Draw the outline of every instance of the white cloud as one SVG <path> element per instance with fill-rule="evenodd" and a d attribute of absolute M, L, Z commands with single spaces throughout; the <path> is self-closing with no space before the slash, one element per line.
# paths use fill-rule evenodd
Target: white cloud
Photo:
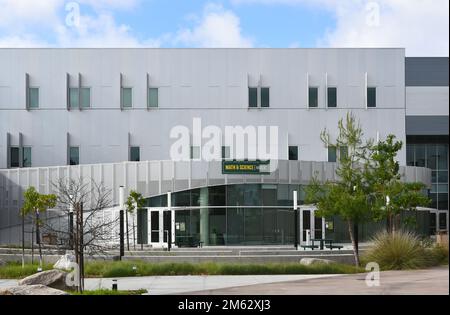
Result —
<path fill-rule="evenodd" d="M 204 47 L 223 47 L 232 48 L 241 47 L 253 47 L 253 41 L 242 34 L 239 17 L 231 11 L 224 9 L 221 5 L 207 4 L 205 7 L 201 18 L 194 19 L 191 15 L 190 19 L 196 20 L 195 22 L 195 26 L 191 28 L 184 28 L 178 31 L 173 41 L 176 44 L 180 43 L 187 46 Z"/>
<path fill-rule="evenodd" d="M 236 5 L 248 4 L 285 5 L 304 5 L 318 9 L 330 10 L 336 18 L 336 28 L 326 31 L 322 38 L 317 39 L 317 45 L 323 47 L 405 47 L 407 56 L 449 56 L 449 0 L 317 0 L 231 0 Z M 374 12 L 374 4 L 380 8 L 379 25 L 367 24 L 367 17 Z"/>

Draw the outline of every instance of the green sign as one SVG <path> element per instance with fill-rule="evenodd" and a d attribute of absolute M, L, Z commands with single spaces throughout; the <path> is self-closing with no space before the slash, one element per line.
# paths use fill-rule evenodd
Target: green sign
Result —
<path fill-rule="evenodd" d="M 270 161 L 222 161 L 222 174 L 238 174 L 243 175 L 241 174 L 256 175 L 270 175 Z"/>

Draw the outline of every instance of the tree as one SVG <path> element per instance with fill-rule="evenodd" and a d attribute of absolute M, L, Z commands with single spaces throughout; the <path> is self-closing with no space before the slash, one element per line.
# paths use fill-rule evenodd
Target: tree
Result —
<path fill-rule="evenodd" d="M 128 213 L 132 214 L 135 210 L 137 210 L 136 211 L 145 206 L 145 200 L 142 195 L 142 194 L 137 192 L 133 190 L 131 190 L 125 204 L 126 208 L 126 217 L 127 235 L 128 251 L 129 249 L 129 238 L 128 217 Z M 133 219 L 133 239 L 135 240 L 134 233 L 134 216 Z M 142 242 L 141 240 L 141 244 L 142 246 Z"/>
<path fill-rule="evenodd" d="M 47 209 L 55 207 L 57 198 L 54 194 L 47 195 L 41 194 L 36 191 L 35 187 L 29 187 L 24 194 L 24 203 L 20 213 L 22 217 L 22 230 L 24 230 L 24 219 L 26 215 L 33 214 L 34 216 L 34 224 L 36 228 L 36 240 L 39 247 L 39 265 L 41 271 L 42 269 L 42 252 L 40 232 L 40 227 L 42 223 L 40 216 L 40 214 L 46 211 Z M 24 261 L 24 242 L 22 242 L 22 261 Z"/>
<path fill-rule="evenodd" d="M 328 217 L 336 215 L 340 217 L 347 223 L 349 235 L 351 240 L 356 265 L 359 266 L 360 262 L 359 258 L 358 225 L 364 222 L 370 220 L 372 203 L 370 189 L 366 184 L 365 180 L 365 165 L 369 150 L 372 144 L 371 140 L 364 142 L 362 128 L 351 113 L 348 113 L 345 120 L 341 119 L 338 124 L 339 133 L 335 141 L 333 142 L 329 133 L 326 129 L 321 133 L 321 140 L 327 147 L 335 147 L 339 160 L 336 170 L 336 174 L 339 180 L 335 182 L 330 182 L 320 183 L 315 177 L 306 190 L 306 202 L 317 205 L 317 214 L 324 217 Z"/>
<path fill-rule="evenodd" d="M 366 166 L 366 179 L 373 188 L 373 192 L 377 205 L 374 209 L 374 218 L 379 221 L 385 219 L 387 222 L 387 232 L 392 233 L 399 229 L 401 213 L 405 211 L 415 211 L 418 206 L 429 206 L 430 200 L 423 192 L 425 185 L 421 183 L 407 183 L 401 182 L 400 168 L 396 156 L 404 144 L 400 141 L 395 141 L 395 135 L 389 135 L 385 141 L 381 141 L 371 147 L 371 155 Z"/>
<path fill-rule="evenodd" d="M 98 184 L 94 180 L 81 178 L 77 179 L 69 179 L 63 178 L 52 184 L 57 196 L 57 206 L 61 214 L 61 218 L 68 218 L 72 209 L 75 220 L 75 228 L 72 235 L 72 230 L 69 226 L 65 227 L 58 222 L 47 224 L 46 229 L 57 234 L 60 240 L 64 241 L 68 244 L 73 239 L 76 262 L 79 268 L 78 291 L 82 292 L 84 288 L 84 258 L 85 254 L 90 256 L 99 255 L 107 255 L 107 250 L 111 248 L 111 245 L 114 241 L 112 233 L 119 220 L 113 216 L 109 217 L 105 216 L 104 210 L 111 207 L 111 190 L 106 188 L 102 183 Z"/>

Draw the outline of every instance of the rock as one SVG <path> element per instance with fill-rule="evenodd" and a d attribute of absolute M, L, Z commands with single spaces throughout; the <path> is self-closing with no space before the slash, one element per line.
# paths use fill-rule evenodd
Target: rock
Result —
<path fill-rule="evenodd" d="M 66 284 L 66 279 L 67 273 L 60 270 L 49 270 L 51 271 L 40 272 L 25 278 L 19 281 L 19 285 L 42 285 L 47 286 L 51 288 L 62 290 L 68 290 L 72 288 Z"/>
<path fill-rule="evenodd" d="M 305 265 L 309 265 L 326 264 L 331 264 L 335 262 L 330 260 L 325 259 L 313 258 L 303 258 L 300 260 L 300 264 Z"/>
<path fill-rule="evenodd" d="M 61 290 L 56 289 L 52 288 L 42 285 L 21 285 L 17 286 L 4 289 L 0 289 L 0 296 L 5 295 L 69 295 L 69 294 Z"/>
<path fill-rule="evenodd" d="M 74 254 L 69 251 L 67 251 L 65 255 L 61 256 L 61 258 L 55 263 L 53 267 L 56 269 L 67 270 L 71 270 L 71 264 L 75 262 L 76 261 L 75 256 Z"/>
<path fill-rule="evenodd" d="M 4 261 L 0 259 L 0 266 L 5 266 L 6 265 L 6 261 L 5 263 Z"/>

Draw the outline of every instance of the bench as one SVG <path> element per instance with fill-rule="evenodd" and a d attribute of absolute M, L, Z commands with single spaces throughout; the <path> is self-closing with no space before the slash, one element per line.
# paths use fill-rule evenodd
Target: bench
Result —
<path fill-rule="evenodd" d="M 340 250 L 344 247 L 341 245 L 330 245 L 332 244 L 328 245 L 325 247 L 331 250 L 336 249 Z"/>
<path fill-rule="evenodd" d="M 314 249 L 319 247 L 316 245 L 301 245 L 301 247 L 305 250 L 307 249 L 305 248 L 310 248 L 311 250 L 315 250 Z"/>

